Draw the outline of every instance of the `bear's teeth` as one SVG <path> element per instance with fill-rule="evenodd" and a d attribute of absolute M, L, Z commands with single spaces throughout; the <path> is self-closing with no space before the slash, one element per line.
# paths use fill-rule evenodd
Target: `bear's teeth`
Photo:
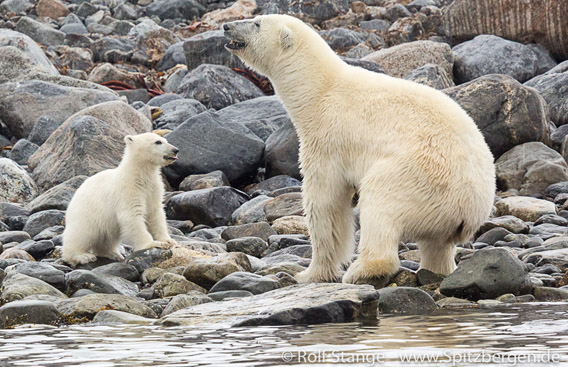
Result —
<path fill-rule="evenodd" d="M 234 45 L 234 41 L 232 39 L 229 43 L 230 45 Z"/>

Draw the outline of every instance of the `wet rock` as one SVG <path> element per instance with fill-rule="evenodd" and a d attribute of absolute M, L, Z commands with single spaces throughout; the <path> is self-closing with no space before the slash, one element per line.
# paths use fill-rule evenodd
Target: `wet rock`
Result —
<path fill-rule="evenodd" d="M 420 289 L 409 287 L 388 287 L 380 290 L 378 304 L 379 314 L 399 314 L 416 315 L 429 314 L 437 309 L 437 305 L 430 295 L 424 291 Z"/>
<path fill-rule="evenodd" d="M 235 225 L 254 223 L 258 222 L 267 221 L 266 216 L 264 210 L 264 205 L 269 201 L 273 199 L 268 196 L 264 195 L 260 195 L 244 203 L 239 208 L 234 211 L 231 217 L 231 222 Z"/>
<path fill-rule="evenodd" d="M 532 141 L 540 141 L 548 145 L 550 132 L 548 120 L 543 99 L 534 89 L 526 88 L 509 76 L 501 75 L 487 75 L 461 85 L 443 91 L 458 102 L 475 121 L 496 159 L 510 149 L 517 145 Z"/>
<path fill-rule="evenodd" d="M 244 269 L 230 259 L 218 257 L 212 258 L 192 258 L 185 269 L 183 274 L 185 278 L 194 283 L 199 285 L 204 288 L 209 290 L 218 282 L 230 274 L 237 272 L 243 271 Z"/>
<path fill-rule="evenodd" d="M 537 301 L 545 302 L 558 301 L 568 300 L 568 289 L 562 289 L 547 287 L 535 287 L 533 294 Z"/>
<path fill-rule="evenodd" d="M 35 41 L 45 46 L 51 46 L 62 45 L 65 39 L 65 35 L 63 32 L 56 30 L 45 23 L 41 23 L 25 16 L 20 19 L 16 25 L 16 31 L 20 32 L 27 35 Z"/>
<path fill-rule="evenodd" d="M 80 175 L 72 178 L 60 184 L 53 187 L 37 197 L 25 206 L 31 213 L 34 213 L 51 209 L 66 210 L 69 203 L 75 192 L 87 177 Z"/>
<path fill-rule="evenodd" d="M 65 276 L 64 272 L 56 268 L 49 264 L 42 262 L 25 262 L 8 266 L 5 270 L 7 274 L 12 272 L 21 274 L 41 280 L 63 292 L 66 289 Z"/>
<path fill-rule="evenodd" d="M 29 233 L 32 238 L 34 237 L 46 228 L 58 225 L 64 225 L 65 216 L 65 212 L 58 210 L 53 209 L 35 213 L 30 216 L 23 229 L 25 232 Z"/>
<path fill-rule="evenodd" d="M 562 36 L 568 29 L 563 15 L 568 11 L 568 5 L 554 0 L 547 0 L 536 3 L 528 3 L 511 0 L 502 1 L 498 0 L 456 0 L 445 10 L 442 21 L 445 34 L 455 41 L 462 41 L 483 34 L 493 34 L 507 39 L 525 43 L 533 42 L 542 43 L 557 59 L 566 59 L 568 55 L 568 47 L 565 43 Z M 543 14 L 548 14 L 547 21 L 533 21 Z"/>
<path fill-rule="evenodd" d="M 308 324 L 315 324 L 331 322 L 344 322 L 370 320 L 376 320 L 378 294 L 372 286 L 366 285 L 361 286 L 344 284 L 322 283 L 316 284 L 295 285 L 259 295 L 211 303 L 191 307 L 173 313 L 160 320 L 161 324 L 166 326 L 208 324 L 212 323 L 220 325 L 233 326 Z"/>
<path fill-rule="evenodd" d="M 412 71 L 417 68 L 429 64 L 439 65 L 448 75 L 452 75 L 453 71 L 454 58 L 450 47 L 446 44 L 429 41 L 415 41 L 395 46 L 377 51 L 365 57 L 361 60 L 370 61 L 377 63 L 386 71 L 388 75 L 400 78 L 404 78 Z"/>
<path fill-rule="evenodd" d="M 60 314 L 56 308 L 54 303 L 46 301 L 34 300 L 22 300 L 6 304 L 0 308 L 0 328 L 5 328 L 14 326 L 20 324 L 38 324 L 57 325 L 60 320 Z"/>
<path fill-rule="evenodd" d="M 1 299 L 6 302 L 10 302 L 23 299 L 28 296 L 42 294 L 48 295 L 60 298 L 67 298 L 63 293 L 54 287 L 43 281 L 26 275 L 14 272 L 7 273 L 2 283 L 1 294 Z"/>
<path fill-rule="evenodd" d="M 497 209 L 497 215 L 512 215 L 525 221 L 533 222 L 543 215 L 550 214 L 556 214 L 556 208 L 553 202 L 529 197 L 515 196 L 511 197 L 505 198 L 496 202 L 495 205 Z"/>
<path fill-rule="evenodd" d="M 24 138 L 29 135 L 35 123 L 40 117 L 47 115 L 61 123 L 73 114 L 91 105 L 118 99 L 114 93 L 81 88 L 68 87 L 41 81 L 29 81 L 21 83 L 6 83 L 0 86 L 0 117 L 14 135 L 19 138 Z M 35 108 L 28 108 L 31 104 Z"/>
<path fill-rule="evenodd" d="M 172 19 L 195 20 L 200 18 L 207 10 L 198 2 L 194 0 L 156 0 L 146 7 L 146 14 L 149 16 L 158 16 L 162 21 L 168 19 Z"/>
<path fill-rule="evenodd" d="M 13 146 L 10 153 L 10 158 L 18 164 L 21 165 L 27 165 L 28 159 L 39 147 L 35 144 L 25 139 L 19 139 Z"/>
<path fill-rule="evenodd" d="M 455 86 L 451 74 L 448 74 L 441 66 L 432 64 L 426 64 L 415 69 L 408 74 L 405 79 L 409 80 L 432 87 L 439 90 L 449 88 Z"/>
<path fill-rule="evenodd" d="M 161 298 L 174 296 L 180 294 L 185 294 L 191 291 L 198 291 L 204 293 L 207 291 L 198 285 L 188 280 L 183 276 L 177 274 L 171 273 L 166 272 L 161 276 L 156 281 L 153 286 L 154 291 L 157 296 Z"/>
<path fill-rule="evenodd" d="M 50 240 L 41 240 L 39 241 L 30 240 L 22 242 L 15 247 L 23 250 L 30 254 L 34 259 L 39 260 L 44 258 L 52 252 L 55 248 L 55 244 Z"/>
<path fill-rule="evenodd" d="M 136 282 L 140 280 L 140 274 L 134 265 L 117 262 L 116 263 L 112 263 L 98 267 L 92 270 L 95 274 L 108 275 L 122 278 L 127 280 L 131 282 Z"/>
<path fill-rule="evenodd" d="M 230 298 L 238 298 L 254 296 L 252 295 L 254 294 L 248 291 L 240 290 L 232 290 L 228 291 L 221 291 L 207 294 L 212 300 L 217 301 L 221 301 Z"/>
<path fill-rule="evenodd" d="M 198 34 L 184 41 L 183 46 L 187 67 L 190 71 L 203 64 L 209 64 L 224 65 L 230 68 L 243 68 L 243 63 L 235 56 L 227 51 L 224 47 L 226 43 L 226 39 L 222 30 L 216 30 Z"/>
<path fill-rule="evenodd" d="M 23 168 L 13 161 L 6 158 L 0 158 L 0 181 L 2 184 L 0 187 L 0 202 L 11 202 L 26 203 L 34 199 L 38 194 L 38 189 L 36 184 L 34 181 Z"/>
<path fill-rule="evenodd" d="M 500 217 L 489 218 L 481 227 L 479 231 L 484 233 L 494 228 L 499 227 L 506 229 L 510 232 L 518 234 L 521 233 L 525 233 L 525 234 L 529 232 L 529 225 L 522 220 L 514 216 L 509 215 L 499 216 Z"/>
<path fill-rule="evenodd" d="M 249 237 L 256 237 L 260 238 L 266 242 L 270 236 L 277 234 L 268 223 L 264 222 L 259 222 L 257 223 L 252 223 L 229 227 L 222 232 L 222 238 L 227 241 L 238 238 Z"/>
<path fill-rule="evenodd" d="M 466 298 L 472 300 L 476 300 L 488 298 L 495 298 L 503 294 L 510 293 L 517 295 L 530 293 L 531 289 L 530 282 L 525 265 L 518 259 L 512 255 L 507 250 L 500 248 L 482 249 L 477 251 L 470 257 L 462 260 L 458 265 L 457 269 L 443 280 L 440 286 L 440 292 L 446 296 Z"/>
<path fill-rule="evenodd" d="M 57 308 L 62 314 L 69 317 L 78 318 L 84 317 L 91 320 L 99 311 L 106 309 L 120 311 L 149 318 L 156 318 L 157 316 L 154 311 L 135 298 L 123 295 L 113 294 L 89 294 L 82 297 L 69 299 L 58 303 Z"/>
<path fill-rule="evenodd" d="M 280 175 L 287 175 L 297 179 L 301 178 L 298 160 L 299 148 L 299 140 L 293 125 L 291 122 L 285 124 L 271 135 L 266 141 L 265 159 L 266 165 L 266 173 L 267 177 L 272 177 Z"/>
<path fill-rule="evenodd" d="M 137 325 L 142 324 L 149 324 L 155 321 L 154 320 L 144 317 L 136 315 L 126 312 L 114 310 L 103 310 L 98 312 L 93 319 L 93 322 L 99 324 L 122 324 L 133 324 Z"/>
<path fill-rule="evenodd" d="M 333 1 L 333 2 L 317 0 L 308 3 L 300 2 L 294 2 L 286 0 L 258 0 L 257 5 L 261 10 L 261 14 L 284 14 L 293 15 L 307 22 L 319 24 L 326 20 L 336 17 L 349 11 L 349 2 L 345 0 Z"/>
<path fill-rule="evenodd" d="M 551 71 L 543 75 L 538 76 L 526 82 L 524 85 L 536 89 L 546 101 L 549 109 L 551 120 L 558 126 L 563 125 L 568 123 L 568 106 L 565 101 L 568 94 L 568 90 L 566 86 L 568 85 L 568 71 L 560 72 L 555 72 Z"/>
<path fill-rule="evenodd" d="M 134 252 L 126 258 L 125 263 L 129 264 L 135 267 L 140 274 L 145 270 L 172 257 L 172 251 L 168 249 L 154 248 L 149 249 L 141 250 Z"/>
<path fill-rule="evenodd" d="M 230 240 L 226 243 L 228 253 L 229 252 L 241 252 L 253 256 L 260 258 L 264 252 L 268 247 L 267 243 L 263 239 L 256 237 L 243 237 L 239 238 Z"/>
<path fill-rule="evenodd" d="M 247 79 L 239 75 L 226 66 L 220 65 L 203 64 L 188 73 L 179 86 L 177 92 L 185 98 L 191 98 L 199 101 L 209 108 L 220 109 L 242 101 L 263 96 L 262 91 L 255 85 Z"/>
<path fill-rule="evenodd" d="M 156 128 L 173 130 L 175 129 L 188 119 L 197 115 L 207 110 L 205 106 L 198 101 L 193 99 L 179 99 L 168 102 L 160 106 L 162 113 L 154 122 Z"/>
<path fill-rule="evenodd" d="M 303 234 L 309 237 L 309 233 L 305 217 L 301 216 L 285 216 L 277 219 L 273 221 L 272 228 L 279 234 Z"/>
<path fill-rule="evenodd" d="M 97 273 L 87 270 L 74 270 L 66 275 L 67 290 L 66 294 L 70 295 L 81 289 L 88 289 L 96 293 L 113 294 L 120 294 L 134 297 L 139 291 L 137 286 L 133 283 L 119 277 L 101 273 Z"/>
<path fill-rule="evenodd" d="M 472 308 L 478 305 L 474 302 L 459 298 L 453 297 L 446 297 L 436 302 L 436 303 L 440 308 L 447 309 L 457 309 Z"/>
<path fill-rule="evenodd" d="M 210 297 L 198 291 L 189 291 L 187 294 L 179 294 L 173 297 L 164 309 L 160 316 L 163 317 L 172 313 L 179 310 L 204 303 L 208 303 L 213 301 Z"/>
<path fill-rule="evenodd" d="M 213 286 L 209 291 L 214 292 L 232 290 L 246 290 L 256 294 L 264 293 L 281 287 L 278 281 L 272 278 L 255 274 L 243 272 L 233 272 L 222 279 Z"/>
<path fill-rule="evenodd" d="M 264 208 L 267 220 L 271 222 L 279 218 L 286 216 L 297 216 L 303 214 L 302 197 L 302 193 L 288 193 L 279 196 L 266 203 Z"/>
<path fill-rule="evenodd" d="M 205 189 L 213 188 L 217 187 L 230 186 L 228 179 L 222 171 L 214 171 L 207 174 L 195 175 L 191 175 L 185 178 L 181 183 L 179 189 L 183 191 L 187 191 Z"/>

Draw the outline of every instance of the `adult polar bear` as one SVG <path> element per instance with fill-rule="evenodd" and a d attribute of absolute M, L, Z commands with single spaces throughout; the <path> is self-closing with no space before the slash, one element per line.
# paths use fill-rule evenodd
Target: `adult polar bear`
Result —
<path fill-rule="evenodd" d="M 336 280 L 343 265 L 350 262 L 354 244 L 352 198 L 358 191 L 361 229 L 358 259 L 350 266 L 343 278 L 343 282 L 359 283 L 369 279 L 388 279 L 399 267 L 398 244 L 401 239 L 418 241 L 421 255 L 421 267 L 442 274 L 449 274 L 455 269 L 454 250 L 456 244 L 468 240 L 486 219 L 492 207 L 495 189 L 495 179 L 493 157 L 480 132 L 470 117 L 448 96 L 430 87 L 372 72 L 345 64 L 315 31 L 298 19 L 284 15 L 266 15 L 250 20 L 232 22 L 222 25 L 229 43 L 225 47 L 251 67 L 269 78 L 292 120 L 300 139 L 300 163 L 303 176 L 304 207 L 313 246 L 313 259 L 308 269 L 296 275 L 299 282 Z"/>

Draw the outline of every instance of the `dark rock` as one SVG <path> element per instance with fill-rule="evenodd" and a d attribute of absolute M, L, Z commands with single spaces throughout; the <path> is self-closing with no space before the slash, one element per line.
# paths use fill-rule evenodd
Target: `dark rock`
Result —
<path fill-rule="evenodd" d="M 185 178 L 180 184 L 179 189 L 182 191 L 188 191 L 195 190 L 212 188 L 217 187 L 230 186 L 228 179 L 222 171 L 214 171 L 207 174 L 195 175 L 191 175 Z"/>
<path fill-rule="evenodd" d="M 568 181 L 563 181 L 565 182 L 560 182 L 552 184 L 546 188 L 545 193 L 545 197 L 550 198 L 554 198 L 560 194 L 563 193 L 568 193 Z"/>
<path fill-rule="evenodd" d="M 393 22 L 399 19 L 400 18 L 410 17 L 412 15 L 409 11 L 404 5 L 400 4 L 395 4 L 394 6 L 388 7 L 385 14 L 385 18 L 390 21 Z"/>
<path fill-rule="evenodd" d="M 218 187 L 216 188 L 196 190 L 182 193 L 171 197 L 166 203 L 166 211 L 168 219 L 189 220 L 196 224 L 204 224 L 214 226 L 223 226 L 230 222 L 232 212 L 249 199 L 244 193 L 230 187 Z"/>
<path fill-rule="evenodd" d="M 293 245 L 270 253 L 265 255 L 264 260 L 266 261 L 270 261 L 269 257 L 273 257 L 285 255 L 293 255 L 298 256 L 304 258 L 311 259 L 312 255 L 312 248 L 311 244 L 303 244 L 301 245 Z"/>
<path fill-rule="evenodd" d="M 301 186 L 301 181 L 289 176 L 283 175 L 279 175 L 267 179 L 257 184 L 252 185 L 246 188 L 246 192 L 250 195 L 256 191 L 261 191 L 270 192 L 274 191 L 278 189 L 296 186 Z"/>
<path fill-rule="evenodd" d="M 59 210 L 45 210 L 47 211 L 38 212 L 31 215 L 28 220 L 23 230 L 28 233 L 29 233 L 32 238 L 38 234 L 43 230 L 49 227 L 60 225 L 64 225 L 65 213 Z"/>
<path fill-rule="evenodd" d="M 61 125 L 63 121 L 59 121 L 52 118 L 48 116 L 41 116 L 34 125 L 28 137 L 29 141 L 38 145 L 41 146 L 57 128 Z"/>
<path fill-rule="evenodd" d="M 65 277 L 65 273 L 49 264 L 42 262 L 26 262 L 12 265 L 6 268 L 7 273 L 13 272 L 26 275 L 27 276 L 39 279 L 47 283 L 63 292 L 66 288 Z"/>
<path fill-rule="evenodd" d="M 461 260 L 456 270 L 445 278 L 440 285 L 440 292 L 447 296 L 465 298 L 472 300 L 486 299 L 488 298 L 493 299 L 503 294 L 510 293 L 517 295 L 526 294 L 531 292 L 531 286 L 525 265 L 518 259 L 506 250 L 502 248 L 495 248 L 493 249 L 481 249 L 474 253 L 471 257 Z"/>
<path fill-rule="evenodd" d="M 163 56 L 160 60 L 156 68 L 160 71 L 166 71 L 180 64 L 185 64 L 186 60 L 183 46 L 184 42 L 178 42 L 168 47 Z"/>
<path fill-rule="evenodd" d="M 149 95 L 147 90 L 145 89 L 136 89 L 132 90 L 122 90 L 117 92 L 119 96 L 124 97 L 126 97 L 128 104 L 132 104 L 136 102 L 140 102 L 147 103 L 150 99 L 150 95 Z"/>
<path fill-rule="evenodd" d="M 76 176 L 58 185 L 53 187 L 37 197 L 29 203 L 27 204 L 26 208 L 32 213 L 34 213 L 51 209 L 66 210 L 68 205 L 72 198 L 75 192 L 88 176 Z"/>
<path fill-rule="evenodd" d="M 53 242 L 49 240 L 36 241 L 28 240 L 21 243 L 15 247 L 23 250 L 30 254 L 34 259 L 39 260 L 44 258 L 54 250 L 55 246 Z"/>
<path fill-rule="evenodd" d="M 34 300 L 22 300 L 9 303 L 1 307 L 0 308 L 0 328 L 5 328 L 14 326 L 20 324 L 38 324 L 57 325 L 60 320 L 60 313 L 56 308 L 54 303 L 46 301 Z"/>
<path fill-rule="evenodd" d="M 538 267 L 531 271 L 531 273 L 545 274 L 549 274 L 560 273 L 562 272 L 558 267 L 552 264 L 545 264 L 543 265 Z"/>
<path fill-rule="evenodd" d="M 414 271 L 418 271 L 420 267 L 420 264 L 417 262 L 409 260 L 401 260 L 400 265 L 400 266 Z"/>
<path fill-rule="evenodd" d="M 160 106 L 162 113 L 154 122 L 155 127 L 159 129 L 168 129 L 173 130 L 175 129 L 188 119 L 197 115 L 207 110 L 205 106 L 198 101 L 193 99 L 179 99 L 171 101 L 165 103 Z"/>
<path fill-rule="evenodd" d="M 269 201 L 273 199 L 268 196 L 264 195 L 260 195 L 246 202 L 233 212 L 231 219 L 231 223 L 235 225 L 254 223 L 258 222 L 267 221 L 264 211 L 264 205 Z"/>
<path fill-rule="evenodd" d="M 21 17 L 16 26 L 16 31 L 20 32 L 27 35 L 35 41 L 45 46 L 50 46 L 63 45 L 65 38 L 65 34 L 62 32 L 54 29 L 45 23 L 41 23 L 32 19 L 28 17 Z"/>
<path fill-rule="evenodd" d="M 224 65 L 230 68 L 244 68 L 243 63 L 234 55 L 228 52 L 224 47 L 227 41 L 222 30 L 216 30 L 198 34 L 184 41 L 183 45 L 183 49 L 187 66 L 190 71 L 203 64 L 209 64 Z"/>
<path fill-rule="evenodd" d="M 93 52 L 95 62 L 105 62 L 114 63 L 122 61 L 130 61 L 132 57 L 133 51 L 136 45 L 134 40 L 126 37 L 104 37 L 92 43 L 91 49 Z"/>
<path fill-rule="evenodd" d="M 349 1 L 344 0 L 332 1 L 334 2 L 317 0 L 306 3 L 287 0 L 257 0 L 257 5 L 261 10 L 261 14 L 284 14 L 293 15 L 307 22 L 319 24 L 324 21 L 346 13 L 349 11 Z"/>
<path fill-rule="evenodd" d="M 549 141 L 549 125 L 544 103 L 542 98 L 534 89 L 526 88 L 510 77 L 502 75 L 488 75 L 464 84 L 443 91 L 457 101 L 469 114 L 477 124 L 496 159 L 514 146 L 531 141 L 540 141 L 547 145 Z"/>
<path fill-rule="evenodd" d="M 140 273 L 156 264 L 160 263 L 172 257 L 172 253 L 171 250 L 164 249 L 158 248 L 150 248 L 152 249 L 140 250 L 134 252 L 126 258 L 125 263 L 129 264 L 135 267 L 139 273 Z"/>
<path fill-rule="evenodd" d="M 478 242 L 482 242 L 492 246 L 496 241 L 501 241 L 508 235 L 512 233 L 507 230 L 507 229 L 500 227 L 496 227 L 484 233 L 475 240 Z"/>
<path fill-rule="evenodd" d="M 81 23 L 71 23 L 69 24 L 65 24 L 58 30 L 66 34 L 87 34 L 89 33 L 86 27 Z"/>
<path fill-rule="evenodd" d="M 273 235 L 269 237 L 268 242 L 269 246 L 268 250 L 264 254 L 265 256 L 271 253 L 287 247 L 299 245 L 306 245 L 310 244 L 305 235 Z"/>
<path fill-rule="evenodd" d="M 255 175 L 258 167 L 261 166 L 264 143 L 248 129 L 239 123 L 225 122 L 218 118 L 214 113 L 207 111 L 190 118 L 168 135 L 168 141 L 175 146 L 184 147 L 179 154 L 176 163 L 165 168 L 165 173 L 169 181 L 176 185 L 184 178 L 191 174 L 207 173 L 218 170 L 223 171 L 231 183 L 235 185 L 242 181 Z"/>
<path fill-rule="evenodd" d="M 38 149 L 37 145 L 25 139 L 19 139 L 13 146 L 10 153 L 10 158 L 20 165 L 27 165 L 28 160 L 31 155 Z"/>
<path fill-rule="evenodd" d="M 220 301 L 224 300 L 228 298 L 239 298 L 253 296 L 253 293 L 249 292 L 250 291 L 238 290 L 231 290 L 229 291 L 222 291 L 210 293 L 208 295 L 212 300 L 216 301 Z"/>
<path fill-rule="evenodd" d="M 365 42 L 366 38 L 362 33 L 358 32 L 345 28 L 340 27 L 335 29 L 321 31 L 319 32 L 320 36 L 324 39 L 333 50 L 337 52 L 344 52 L 357 45 L 360 43 Z"/>
<path fill-rule="evenodd" d="M 386 20 L 382 19 L 373 19 L 366 21 L 362 21 L 359 25 L 361 29 L 376 30 L 374 31 L 387 32 L 391 25 L 391 23 Z"/>
<path fill-rule="evenodd" d="M 112 263 L 95 268 L 93 272 L 97 274 L 108 275 L 122 278 L 127 280 L 131 282 L 136 282 L 140 280 L 140 274 L 134 265 L 122 263 L 116 262 L 117 263 Z"/>
<path fill-rule="evenodd" d="M 441 66 L 432 64 L 428 64 L 415 69 L 407 75 L 405 79 L 413 81 L 422 84 L 426 85 L 439 90 L 449 88 L 455 85 L 450 74 L 449 76 L 447 73 Z"/>
<path fill-rule="evenodd" d="M 315 284 L 294 285 L 260 295 L 204 304 L 187 308 L 170 314 L 161 320 L 161 324 L 165 326 L 209 324 L 232 326 L 310 324 L 316 324 L 332 322 L 345 322 L 371 320 L 376 320 L 378 292 L 371 286 L 366 285 L 362 286 L 344 284 L 321 283 Z"/>
<path fill-rule="evenodd" d="M 558 215 L 551 214 L 547 214 L 540 217 L 534 222 L 534 226 L 536 226 L 547 223 L 549 224 L 553 224 L 561 226 L 567 226 L 568 224 L 568 219 L 562 217 Z"/>
<path fill-rule="evenodd" d="M 113 294 L 89 294 L 82 297 L 69 299 L 58 303 L 57 308 L 62 314 L 68 317 L 79 318 L 84 317 L 91 319 L 102 309 L 108 309 L 126 312 L 132 314 L 150 318 L 158 317 L 154 311 L 135 298 L 123 295 Z"/>
<path fill-rule="evenodd" d="M 34 241 L 51 240 L 53 240 L 54 243 L 57 247 L 56 239 L 62 235 L 64 231 L 65 226 L 53 226 L 45 229 L 38 234 L 39 235 L 34 236 Z"/>
<path fill-rule="evenodd" d="M 512 189 L 518 190 L 521 195 L 534 196 L 543 197 L 548 186 L 555 183 L 568 180 L 568 165 L 562 156 L 558 153 L 539 142 L 530 142 L 515 147 L 503 154 L 496 162 L 496 169 L 497 183 L 499 188 L 504 191 Z"/>
<path fill-rule="evenodd" d="M 177 92 L 185 98 L 191 98 L 199 101 L 209 108 L 220 109 L 242 101 L 263 96 L 262 91 L 255 85 L 247 79 L 239 75 L 228 67 L 221 65 L 203 64 L 188 73 L 179 85 Z"/>
<path fill-rule="evenodd" d="M 0 202 L 16 202 L 24 204 L 34 199 L 38 193 L 37 185 L 29 175 L 26 170 L 13 161 L 7 158 L 0 158 L 0 181 L 2 184 L 0 187 Z"/>
<path fill-rule="evenodd" d="M 20 243 L 25 241 L 31 239 L 30 235 L 26 232 L 22 231 L 7 231 L 3 232 L 0 232 L 0 243 L 5 244 L 12 242 L 16 242 Z"/>
<path fill-rule="evenodd" d="M 88 289 L 96 293 L 113 294 L 120 294 L 134 297 L 138 292 L 138 288 L 135 284 L 117 276 L 108 275 L 101 273 L 98 274 L 88 270 L 75 270 L 66 274 L 67 294 L 70 295 L 81 289 Z"/>
<path fill-rule="evenodd" d="M 233 272 L 222 279 L 213 286 L 210 291 L 214 292 L 232 290 L 247 290 L 254 294 L 264 293 L 281 287 L 278 281 L 272 278 L 251 273 L 243 272 Z"/>
<path fill-rule="evenodd" d="M 253 256 L 260 258 L 264 252 L 268 247 L 267 242 L 257 237 L 243 237 L 239 238 L 230 240 L 226 243 L 228 253 L 229 252 L 241 252 Z"/>
<path fill-rule="evenodd" d="M 534 296 L 536 300 L 542 302 L 561 301 L 568 300 L 568 289 L 561 289 L 549 287 L 538 287 L 534 289 Z"/>
<path fill-rule="evenodd" d="M 43 294 L 61 298 L 67 298 L 63 293 L 47 283 L 39 279 L 15 272 L 11 272 L 7 274 L 2 283 L 1 295 L 1 299 L 6 302 L 10 302 L 23 299 L 28 296 Z"/>
<path fill-rule="evenodd" d="M 146 14 L 149 16 L 157 16 L 162 20 L 171 19 L 198 20 L 207 10 L 198 2 L 194 0 L 156 0 L 146 7 Z"/>
<path fill-rule="evenodd" d="M 379 314 L 399 314 L 416 315 L 429 314 L 433 312 L 437 309 L 437 305 L 430 295 L 424 291 L 420 289 L 409 287 L 388 287 L 380 290 L 378 304 Z"/>
<path fill-rule="evenodd" d="M 266 173 L 267 177 L 272 177 L 280 175 L 287 175 L 299 179 L 301 178 L 298 159 L 299 149 L 299 139 L 291 122 L 284 125 L 272 134 L 266 141 L 265 159 L 266 165 Z"/>
<path fill-rule="evenodd" d="M 551 72 L 536 77 L 526 82 L 524 85 L 530 87 L 534 88 L 539 91 L 539 92 L 546 101 L 549 109 L 551 120 L 558 126 L 563 125 L 568 123 L 568 106 L 565 101 L 568 96 L 568 71 L 556 73 Z"/>
<path fill-rule="evenodd" d="M 222 238 L 227 241 L 234 239 L 246 237 L 256 237 L 260 238 L 265 241 L 267 241 L 269 237 L 277 234 L 268 223 L 264 222 L 257 223 L 252 223 L 229 227 L 222 232 Z"/>
<path fill-rule="evenodd" d="M 417 275 L 418 283 L 421 285 L 427 285 L 436 283 L 440 283 L 444 278 L 444 276 L 439 274 L 433 273 L 433 272 L 426 269 L 419 269 L 416 274 Z"/>
<path fill-rule="evenodd" d="M 148 106 L 159 107 L 160 107 L 169 102 L 182 99 L 182 97 L 176 94 L 170 93 L 166 93 L 164 94 L 158 95 L 152 98 L 147 102 Z"/>

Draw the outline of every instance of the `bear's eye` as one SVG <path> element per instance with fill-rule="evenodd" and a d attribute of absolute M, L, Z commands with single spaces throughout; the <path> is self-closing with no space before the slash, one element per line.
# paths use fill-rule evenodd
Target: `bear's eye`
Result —
<path fill-rule="evenodd" d="M 153 144 L 159 145 L 163 143 L 161 141 L 157 141 Z"/>
<path fill-rule="evenodd" d="M 260 26 L 260 22 L 255 22 L 256 27 L 259 28 L 260 28 L 261 24 Z"/>

